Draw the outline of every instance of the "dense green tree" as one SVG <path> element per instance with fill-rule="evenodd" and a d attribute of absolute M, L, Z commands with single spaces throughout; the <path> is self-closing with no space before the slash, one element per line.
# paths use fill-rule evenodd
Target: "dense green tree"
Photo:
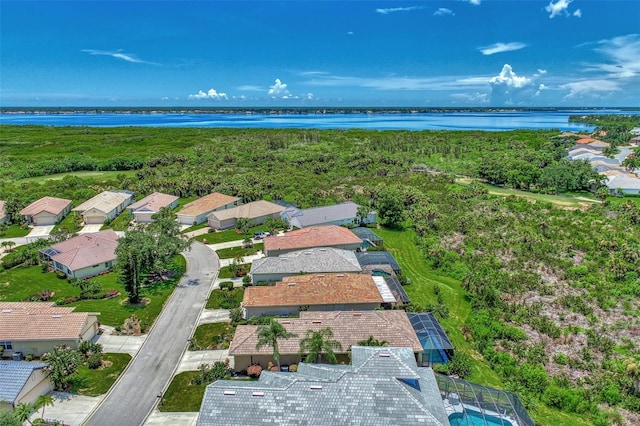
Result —
<path fill-rule="evenodd" d="M 243 217 L 237 219 L 236 225 L 235 227 L 238 232 L 242 234 L 248 234 L 252 226 L 252 222 L 250 219 Z"/>
<path fill-rule="evenodd" d="M 82 355 L 77 351 L 67 346 L 56 346 L 52 351 L 42 356 L 42 360 L 48 364 L 46 368 L 47 372 L 53 383 L 56 390 L 62 391 L 66 391 L 71 377 L 76 373 L 83 360 Z"/>
<path fill-rule="evenodd" d="M 4 409 L 0 410 L 0 426 L 22 426 L 23 424 L 14 414 L 14 413 L 8 410 Z"/>
<path fill-rule="evenodd" d="M 324 356 L 328 362 L 333 364 L 337 363 L 337 357 L 334 350 L 342 350 L 341 344 L 337 341 L 333 339 L 333 331 L 329 326 L 318 330 L 307 330 L 304 338 L 300 342 L 299 356 L 307 363 L 321 363 Z"/>
<path fill-rule="evenodd" d="M 262 325 L 258 326 L 257 334 L 258 340 L 255 348 L 258 350 L 265 346 L 271 347 L 273 351 L 273 357 L 278 366 L 278 371 L 280 368 L 280 356 L 278 340 L 292 338 L 298 336 L 293 333 L 288 332 L 282 324 L 272 319 L 268 325 Z"/>
<path fill-rule="evenodd" d="M 375 205 L 377 210 L 379 223 L 390 228 L 401 228 L 406 216 L 403 193 L 397 188 L 393 187 L 384 187 L 377 193 Z"/>

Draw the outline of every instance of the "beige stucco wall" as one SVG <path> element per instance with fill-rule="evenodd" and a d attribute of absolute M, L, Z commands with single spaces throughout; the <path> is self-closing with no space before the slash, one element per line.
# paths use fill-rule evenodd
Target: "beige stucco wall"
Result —
<path fill-rule="evenodd" d="M 53 385 L 43 369 L 38 370 L 34 370 L 30 377 L 21 391 L 18 395 L 15 404 L 18 405 L 22 403 L 34 403 L 40 395 L 44 395 L 53 390 Z"/>
<path fill-rule="evenodd" d="M 152 216 L 156 213 L 150 212 L 134 212 L 133 215 L 137 223 L 148 223 L 153 222 Z"/>
<path fill-rule="evenodd" d="M 52 351 L 55 346 L 65 345 L 73 348 L 77 348 L 78 342 L 79 339 L 71 339 L 69 340 L 49 340 L 27 341 L 12 341 L 13 348 L 11 352 L 21 352 L 25 355 L 32 354 L 35 356 L 40 356 L 45 353 Z M 8 351 L 5 351 L 6 356 Z"/>
<path fill-rule="evenodd" d="M 251 364 L 260 364 L 265 370 L 270 362 L 277 365 L 272 355 L 234 355 L 234 370 L 239 371 L 246 370 Z M 299 364 L 301 358 L 296 354 L 280 354 L 280 365 L 284 365 Z M 351 363 L 347 354 L 337 354 L 337 360 L 339 364 L 348 364 Z M 342 348 L 346 350 L 347 348 Z"/>
<path fill-rule="evenodd" d="M 64 265 L 54 261 L 53 264 L 54 269 L 62 272 L 66 274 L 71 277 L 80 279 L 89 276 L 94 276 L 99 274 L 110 269 L 115 264 L 115 260 L 108 262 L 104 262 L 97 265 L 84 268 L 73 271 L 70 270 Z"/>

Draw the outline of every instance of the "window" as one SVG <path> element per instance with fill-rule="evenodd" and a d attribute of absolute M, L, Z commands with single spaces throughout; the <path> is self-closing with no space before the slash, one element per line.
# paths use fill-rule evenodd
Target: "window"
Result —
<path fill-rule="evenodd" d="M 1 347 L 5 350 L 11 350 L 13 349 L 12 342 L 8 341 L 0 341 L 0 347 Z"/>

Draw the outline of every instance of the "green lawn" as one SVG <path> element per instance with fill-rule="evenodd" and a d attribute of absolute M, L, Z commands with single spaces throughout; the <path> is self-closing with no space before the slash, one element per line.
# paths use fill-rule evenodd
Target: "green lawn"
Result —
<path fill-rule="evenodd" d="M 104 178 L 104 180 L 112 179 L 121 174 L 130 177 L 136 176 L 136 170 L 129 170 L 127 171 L 79 171 L 57 174 L 21 179 L 16 182 L 29 182 L 44 183 L 50 180 L 61 180 L 67 176 L 75 176 L 81 178 Z"/>
<path fill-rule="evenodd" d="M 222 249 L 216 251 L 216 253 L 220 259 L 224 259 L 235 258 L 239 256 L 246 256 L 255 255 L 258 251 L 262 251 L 264 248 L 264 243 L 258 243 L 254 244 L 252 248 L 245 248 L 241 246 Z"/>
<path fill-rule="evenodd" d="M 81 395 L 90 396 L 98 396 L 106 393 L 117 379 L 130 361 L 132 357 L 128 354 L 118 353 L 106 353 L 103 357 L 103 361 L 112 364 L 108 367 L 103 367 L 102 369 L 92 370 L 85 365 L 80 367 L 78 373 L 74 376 L 71 392 Z"/>
<path fill-rule="evenodd" d="M 475 383 L 498 388 L 503 388 L 500 378 L 482 358 L 480 354 L 465 339 L 460 329 L 471 313 L 471 305 L 458 280 L 434 274 L 425 263 L 424 256 L 419 247 L 414 244 L 414 231 L 410 229 L 400 231 L 385 229 L 376 229 L 375 232 L 384 239 L 385 248 L 391 252 L 402 268 L 403 274 L 410 278 L 411 284 L 404 287 L 412 302 L 422 305 L 436 302 L 436 296 L 433 291 L 434 286 L 439 285 L 450 312 L 449 319 L 439 320 L 456 350 L 462 349 L 471 355 L 474 360 L 473 370 L 471 375 L 465 379 Z M 528 412 L 538 425 L 557 426 L 581 426 L 591 424 L 578 414 L 570 414 L 551 409 L 539 403 L 536 408 Z"/>
<path fill-rule="evenodd" d="M 193 338 L 198 347 L 199 350 L 219 349 L 218 344 L 222 344 L 221 349 L 227 349 L 236 329 L 227 323 L 209 323 L 198 326 L 194 334 Z"/>
<path fill-rule="evenodd" d="M 233 278 L 236 276 L 235 275 L 231 270 L 230 266 L 226 266 L 222 268 L 221 268 L 219 273 L 218 278 L 223 279 L 229 278 Z M 251 263 L 241 264 L 242 269 L 249 271 L 251 267 L 251 266 Z"/>
<path fill-rule="evenodd" d="M 187 371 L 176 375 L 173 379 L 163 397 L 161 403 L 158 408 L 162 412 L 197 412 L 199 411 L 207 384 L 195 385 L 191 384 L 192 379 L 201 373 L 198 371 Z"/>
<path fill-rule="evenodd" d="M 208 227 L 208 222 L 206 221 L 200 224 L 191 226 L 181 231 L 181 233 L 185 233 L 194 231 Z"/>
<path fill-rule="evenodd" d="M 117 231 L 127 231 L 129 227 L 130 222 L 134 221 L 134 217 L 128 210 L 124 210 L 122 213 L 111 222 L 102 226 L 100 230 L 111 229 Z"/>
<path fill-rule="evenodd" d="M 55 225 L 52 231 L 53 232 L 61 228 L 65 228 L 67 232 L 73 233 L 77 233 L 82 227 L 81 220 L 75 219 L 79 216 L 77 212 L 70 212 L 59 224 Z"/>
<path fill-rule="evenodd" d="M 599 201 L 586 195 L 579 195 L 580 197 L 587 198 L 591 198 L 591 201 L 582 200 L 570 194 L 562 195 L 553 195 L 530 192 L 495 186 L 490 184 L 482 183 L 483 186 L 487 189 L 490 194 L 505 196 L 509 196 L 513 195 L 519 197 L 526 198 L 530 200 L 544 202 L 549 202 L 560 207 L 573 207 L 578 208 L 591 203 L 599 203 Z M 460 184 L 470 184 L 473 180 L 469 178 L 460 178 L 455 181 Z"/>
<path fill-rule="evenodd" d="M 212 291 L 206 305 L 206 309 L 230 309 L 239 307 L 244 295 L 244 288 L 238 287 L 231 290 L 225 290 L 217 289 Z"/>
<path fill-rule="evenodd" d="M 27 235 L 32 230 L 25 226 L 24 228 L 18 225 L 8 225 L 5 230 L 0 230 L 0 238 L 12 238 L 23 237 Z"/>
<path fill-rule="evenodd" d="M 251 228 L 248 234 L 241 234 L 237 233 L 235 229 L 230 229 L 223 231 L 218 231 L 201 235 L 194 237 L 195 240 L 202 242 L 206 244 L 214 244 L 233 241 L 242 240 L 248 237 L 253 237 L 253 233 L 256 232 L 262 231 L 266 232 L 268 230 L 263 226 L 257 226 L 252 228 Z"/>
<path fill-rule="evenodd" d="M 165 302 L 172 292 L 180 276 L 171 280 L 142 288 L 141 297 L 151 299 L 148 304 L 141 307 L 128 305 L 126 292 L 123 285 L 118 283 L 116 274 L 110 273 L 94 278 L 102 286 L 104 291 L 115 290 L 120 291 L 120 296 L 112 299 L 90 300 L 81 300 L 64 306 L 74 306 L 78 312 L 100 312 L 99 320 L 103 324 L 111 326 L 122 326 L 125 319 L 134 314 L 139 317 L 144 328 L 149 327 L 160 313 Z M 46 289 L 55 292 L 52 301 L 80 295 L 79 289 L 69 284 L 66 279 L 58 279 L 54 273 L 43 273 L 40 266 L 25 268 L 16 268 L 0 272 L 0 301 L 21 301 Z M 186 262 L 182 256 L 177 256 L 174 262 L 183 272 L 186 267 Z"/>

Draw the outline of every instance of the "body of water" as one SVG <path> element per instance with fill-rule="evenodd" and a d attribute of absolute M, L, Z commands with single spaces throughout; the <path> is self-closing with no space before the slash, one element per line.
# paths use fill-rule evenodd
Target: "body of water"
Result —
<path fill-rule="evenodd" d="M 605 114 L 640 115 L 640 110 L 633 111 L 603 110 L 585 111 L 561 110 L 563 111 L 516 111 L 480 112 L 413 113 L 399 114 L 392 113 L 358 114 L 250 114 L 232 113 L 228 114 L 186 113 L 135 113 L 127 114 L 117 113 L 21 114 L 0 114 L 0 124 L 60 126 L 80 126 L 103 127 L 134 126 L 189 128 L 293 128 L 318 129 L 355 129 L 398 130 L 468 130 L 501 131 L 524 129 L 558 129 L 562 131 L 584 132 L 593 130 L 594 126 L 578 123 L 570 123 L 567 118 L 571 115 Z"/>

